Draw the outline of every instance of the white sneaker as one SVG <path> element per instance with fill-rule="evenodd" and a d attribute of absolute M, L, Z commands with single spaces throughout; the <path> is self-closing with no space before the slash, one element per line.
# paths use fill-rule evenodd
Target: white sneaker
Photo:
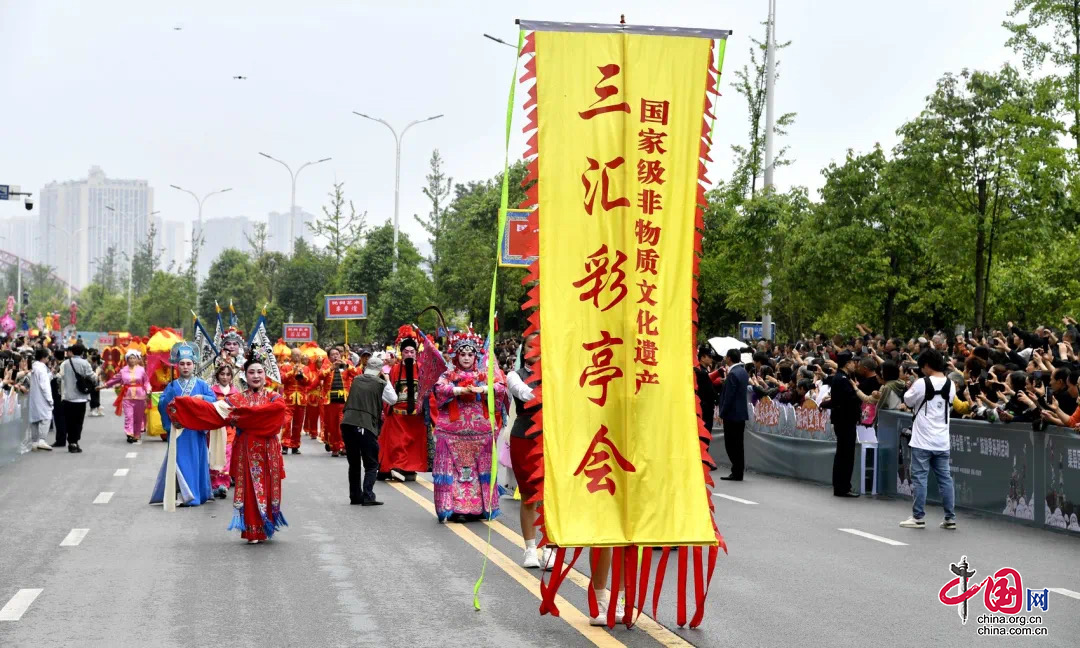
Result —
<path fill-rule="evenodd" d="M 526 547 L 524 554 L 522 563 L 523 567 L 531 569 L 540 568 L 540 562 L 535 548 Z"/>
<path fill-rule="evenodd" d="M 941 528 L 948 530 L 955 530 L 957 527 L 956 523 L 955 518 L 951 519 L 945 519 L 940 525 Z"/>
<path fill-rule="evenodd" d="M 922 519 L 916 519 L 913 517 L 909 517 L 908 519 L 900 523 L 899 526 L 903 528 L 924 529 L 925 527 L 925 521 Z"/>
<path fill-rule="evenodd" d="M 607 626 L 607 615 L 609 599 L 602 599 L 598 596 L 598 615 L 595 617 L 590 617 L 590 625 L 595 626 Z M 621 594 L 617 600 L 615 614 L 616 612 L 616 623 L 620 623 L 625 614 L 625 609 L 623 597 Z"/>
<path fill-rule="evenodd" d="M 545 546 L 542 550 L 540 563 L 545 571 L 552 571 L 556 563 L 556 552 L 549 547 Z"/>
<path fill-rule="evenodd" d="M 54 449 L 50 446 L 44 439 L 40 439 L 32 445 L 32 449 L 50 451 Z"/>

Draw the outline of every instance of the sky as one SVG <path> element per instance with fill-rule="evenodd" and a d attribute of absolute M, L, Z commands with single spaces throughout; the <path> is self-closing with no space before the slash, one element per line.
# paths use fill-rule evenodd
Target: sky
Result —
<path fill-rule="evenodd" d="M 155 191 L 154 207 L 164 218 L 191 222 L 197 213 L 193 197 L 169 187 L 172 183 L 201 194 L 228 187 L 233 191 L 207 200 L 203 218 L 243 215 L 255 219 L 289 208 L 290 178 L 284 167 L 258 155 L 261 150 L 294 166 L 329 156 L 332 161 L 306 168 L 297 181 L 297 205 L 317 214 L 334 182 L 343 182 L 345 194 L 374 226 L 393 218 L 394 138 L 385 126 L 355 116 L 353 110 L 384 118 L 399 129 L 412 120 L 443 113 L 442 119 L 414 126 L 402 140 L 400 228 L 426 251 L 426 236 L 412 218 L 431 209 L 421 190 L 433 148 L 441 152 L 448 173 L 457 183 L 488 178 L 502 171 L 506 103 L 515 62 L 514 50 L 484 38 L 484 32 L 516 43 L 516 19 L 617 23 L 623 13 L 628 23 L 731 29 L 722 79 L 711 180 L 722 179 L 731 167 L 730 146 L 747 140 L 746 106 L 732 86 L 735 72 L 749 61 L 750 36 L 762 38 L 767 0 L 586 2 L 562 0 L 492 2 L 296 0 L 148 2 L 141 0 L 104 0 L 92 2 L 0 0 L 0 79 L 4 79 L 0 184 L 16 184 L 36 195 L 47 182 L 85 178 L 90 166 L 99 164 L 109 177 L 147 179 Z M 1013 0 L 911 0 L 891 3 L 850 0 L 778 0 L 776 38 L 793 43 L 781 53 L 775 111 L 798 113 L 788 136 L 780 140 L 795 164 L 776 170 L 777 187 L 808 186 L 816 197 L 823 167 L 855 150 L 894 146 L 896 128 L 918 114 L 941 74 L 962 69 L 994 69 L 1017 58 L 1003 45 L 1008 35 L 1001 25 Z M 509 152 L 512 161 L 524 152 L 519 92 Z M 21 203 L 0 204 L 0 219 L 26 214 Z"/>

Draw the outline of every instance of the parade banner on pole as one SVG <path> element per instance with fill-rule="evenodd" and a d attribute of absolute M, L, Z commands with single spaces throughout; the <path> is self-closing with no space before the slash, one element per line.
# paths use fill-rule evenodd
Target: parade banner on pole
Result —
<path fill-rule="evenodd" d="M 293 343 L 313 341 L 315 338 L 315 331 L 314 324 L 310 323 L 285 323 L 283 326 L 283 340 L 287 343 Z"/>
<path fill-rule="evenodd" d="M 367 319 L 367 294 L 337 294 L 325 296 L 325 310 L 324 315 L 326 320 L 337 319 L 342 320 L 355 319 Z"/>
<path fill-rule="evenodd" d="M 507 209 L 501 243 L 499 265 L 503 267 L 510 267 L 527 268 L 538 259 L 538 227 L 533 210 L 513 209 Z"/>
<path fill-rule="evenodd" d="M 521 81 L 535 80 L 525 106 L 529 118 L 525 208 L 536 207 L 539 259 L 530 269 L 530 331 L 539 330 L 541 353 L 533 372 L 543 406 L 534 430 L 542 432 L 543 467 L 542 520 L 546 541 L 559 547 L 556 571 L 544 587 L 541 612 L 558 613 L 553 596 L 565 575 L 560 568 L 567 547 L 614 547 L 612 591 L 626 587 L 627 613 L 620 621 L 629 625 L 644 603 L 653 546 L 664 548 L 655 577 L 654 614 L 669 552 L 677 552 L 679 578 L 678 625 L 687 623 L 685 585 L 692 550 L 697 608 L 690 625 L 700 624 L 709 580 L 723 541 L 713 521 L 707 455 L 694 380 L 698 274 L 712 104 L 719 72 L 713 65 L 713 39 L 726 39 L 727 31 L 521 21 L 522 29 L 532 31 L 521 54 L 532 54 Z M 607 624 L 616 622 L 612 605 Z"/>

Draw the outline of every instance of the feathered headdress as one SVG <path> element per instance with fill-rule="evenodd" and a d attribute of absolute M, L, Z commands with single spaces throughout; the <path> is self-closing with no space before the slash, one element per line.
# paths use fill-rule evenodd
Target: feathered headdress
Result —
<path fill-rule="evenodd" d="M 451 335 L 450 342 L 450 352 L 451 356 L 455 356 L 462 348 L 471 348 L 478 355 L 483 350 L 484 344 L 483 339 L 479 336 L 471 329 L 464 331 L 460 331 Z"/>
<path fill-rule="evenodd" d="M 395 344 L 400 351 L 409 347 L 418 348 L 418 342 L 420 335 L 416 328 L 411 325 L 402 325 L 399 329 Z"/>

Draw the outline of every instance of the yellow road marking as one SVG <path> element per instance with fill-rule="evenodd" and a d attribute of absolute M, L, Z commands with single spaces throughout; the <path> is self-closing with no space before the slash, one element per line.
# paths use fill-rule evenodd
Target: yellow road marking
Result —
<path fill-rule="evenodd" d="M 556 603 L 560 611 L 560 618 L 566 622 L 596 646 L 607 648 L 626 648 L 624 644 L 612 636 L 605 627 L 591 626 L 587 617 L 561 596 L 556 596 Z M 492 547 L 488 553 L 490 561 L 501 569 L 540 600 L 540 595 L 537 580 L 503 553 Z M 474 533 L 465 529 L 460 525 L 451 523 L 444 526 L 482 553 L 488 550 L 486 542 Z M 407 486 L 396 482 L 385 482 L 435 516 L 434 503 L 420 495 Z"/>
<path fill-rule="evenodd" d="M 680 648 L 693 648 L 693 645 L 684 639 L 642 612 L 634 626 L 640 628 L 647 634 L 665 646 Z M 497 519 L 490 522 L 494 531 L 524 551 L 525 545 L 520 533 L 513 531 Z M 591 586 L 591 579 L 576 569 L 572 569 L 566 579 L 588 592 L 587 588 Z M 416 481 L 428 490 L 433 490 L 433 483 L 418 477 Z"/>

